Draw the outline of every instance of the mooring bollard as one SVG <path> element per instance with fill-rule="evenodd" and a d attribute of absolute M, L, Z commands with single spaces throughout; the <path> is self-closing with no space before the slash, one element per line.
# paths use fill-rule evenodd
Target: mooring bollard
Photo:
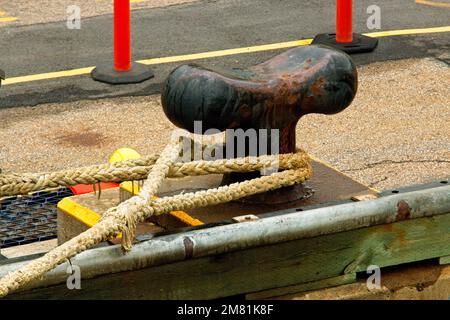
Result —
<path fill-rule="evenodd" d="M 130 0 L 114 0 L 114 65 L 108 64 L 98 66 L 92 71 L 91 76 L 95 80 L 112 84 L 125 84 L 138 83 L 154 77 L 153 73 L 148 66 L 131 61 L 131 30 L 130 7 Z"/>
<path fill-rule="evenodd" d="M 296 125 L 300 118 L 306 114 L 315 113 L 332 115 L 340 112 L 350 105 L 357 91 L 357 73 L 354 63 L 347 55 L 337 50 L 312 45 L 292 49 L 265 62 L 245 70 L 231 68 L 223 72 L 192 64 L 180 66 L 171 72 L 163 88 L 161 98 L 164 111 L 171 122 L 181 128 L 197 134 L 203 134 L 208 130 L 224 131 L 238 139 L 238 145 L 243 142 L 245 150 L 238 151 L 234 150 L 227 150 L 222 153 L 228 158 L 245 156 L 249 155 L 256 156 L 250 150 L 257 150 L 258 155 L 284 153 L 294 153 L 296 149 Z M 276 193 L 272 200 L 258 196 L 254 202 L 283 202 L 294 201 L 306 196 L 304 191 L 295 186 L 288 191 L 284 190 Z M 232 173 L 225 175 L 223 185 L 239 181 L 255 178 L 256 173 Z M 201 121 L 201 132 L 197 132 L 196 121 Z M 247 138 L 254 132 L 257 142 Z M 265 133 L 265 137 L 261 139 L 261 133 Z M 242 136 L 236 136 L 240 131 Z M 273 146 L 279 147 L 274 150 Z"/>
<path fill-rule="evenodd" d="M 197 134 L 201 134 L 210 129 L 221 131 L 228 129 L 246 129 L 265 130 L 276 129 L 280 130 L 279 139 L 279 153 L 295 153 L 295 127 L 301 117 L 309 113 L 336 114 L 350 105 L 357 91 L 357 72 L 354 64 L 348 56 L 337 50 L 312 45 L 289 50 L 263 63 L 244 70 L 231 68 L 223 72 L 193 64 L 182 65 L 171 72 L 163 88 L 161 98 L 164 111 L 169 120 L 177 126 Z M 201 121 L 202 132 L 196 132 L 195 121 Z M 270 144 L 266 150 L 270 151 Z"/>
<path fill-rule="evenodd" d="M 378 39 L 355 33 L 353 33 L 353 4 L 352 0 L 336 0 L 336 33 L 332 33 L 320 34 L 315 37 L 312 43 L 315 44 L 322 44 L 334 47 L 347 53 L 357 53 L 370 52 L 375 50 L 378 44 Z"/>

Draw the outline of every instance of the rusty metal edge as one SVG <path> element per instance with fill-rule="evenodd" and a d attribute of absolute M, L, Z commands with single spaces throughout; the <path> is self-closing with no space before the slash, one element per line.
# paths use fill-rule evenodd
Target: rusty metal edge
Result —
<path fill-rule="evenodd" d="M 119 245 L 93 249 L 82 253 L 69 262 L 81 267 L 83 280 L 107 274 L 141 269 L 183 260 L 215 255 L 262 246 L 273 245 L 283 242 L 341 232 L 388 223 L 394 223 L 401 220 L 428 217 L 450 213 L 450 185 L 388 196 L 369 201 L 348 203 L 266 218 L 246 223 L 239 223 L 157 237 L 151 240 L 137 244 L 130 253 L 123 255 Z M 66 262 L 48 273 L 41 279 L 36 281 L 21 291 L 63 283 L 67 281 L 67 271 L 70 264 Z M 4 276 L 8 273 L 24 265 L 28 261 L 24 261 L 0 266 L 0 276 Z"/>

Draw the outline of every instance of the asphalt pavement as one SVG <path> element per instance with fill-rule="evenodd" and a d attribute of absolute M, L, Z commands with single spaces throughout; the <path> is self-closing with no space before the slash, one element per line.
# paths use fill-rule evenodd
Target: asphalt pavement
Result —
<path fill-rule="evenodd" d="M 132 13 L 133 36 L 133 60 L 188 54 L 312 38 L 319 33 L 332 32 L 334 28 L 334 4 L 326 0 L 305 1 L 291 0 L 276 1 L 270 0 L 218 0 L 197 2 L 160 8 L 143 8 Z M 112 60 L 112 14 L 82 18 L 81 30 L 67 29 L 65 21 L 28 25 L 4 26 L 0 28 L 0 68 L 5 69 L 8 78 L 94 66 Z M 4 86 L 0 90 L 0 107 L 27 106 L 50 102 L 59 102 L 122 96 L 146 95 L 158 93 L 162 82 L 170 71 L 182 62 L 152 65 L 156 78 L 137 85 L 127 85 L 113 86 L 93 81 L 88 75 L 29 82 Z M 355 1 L 354 14 L 354 32 L 364 32 L 445 26 L 450 25 L 450 9 L 419 5 L 409 0 L 391 1 L 381 0 L 376 3 L 381 8 L 381 30 L 369 30 L 366 25 L 368 15 L 366 11 L 373 1 Z M 381 61 L 406 58 L 434 57 L 450 63 L 450 33 L 401 36 L 381 38 L 379 47 L 375 52 L 352 56 L 358 65 Z M 275 55 L 278 51 L 262 52 L 207 59 L 196 61 L 215 67 L 245 67 L 258 63 Z"/>

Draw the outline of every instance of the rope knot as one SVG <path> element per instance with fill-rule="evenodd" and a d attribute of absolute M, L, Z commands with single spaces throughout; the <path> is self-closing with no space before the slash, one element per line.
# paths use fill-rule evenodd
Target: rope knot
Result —
<path fill-rule="evenodd" d="M 32 191 L 43 190 L 50 187 L 66 186 L 102 182 L 120 182 L 146 179 L 140 193 L 105 212 L 101 220 L 91 228 L 23 267 L 0 279 L 0 297 L 7 295 L 11 291 L 16 290 L 54 268 L 61 263 L 94 245 L 111 238 L 122 232 L 122 248 L 124 252 L 131 250 L 136 231 L 136 225 L 153 215 L 164 214 L 174 210 L 182 210 L 215 205 L 301 183 L 311 176 L 312 171 L 308 156 L 305 151 L 298 149 L 296 153 L 270 157 L 262 156 L 260 161 L 241 163 L 242 159 L 191 162 L 185 163 L 176 163 L 183 146 L 178 138 L 168 144 L 159 157 L 155 156 L 125 162 L 43 174 L 0 174 L 0 196 L 26 194 Z M 264 169 L 269 164 L 280 165 L 273 174 L 242 182 L 194 193 L 187 193 L 155 200 L 154 197 L 166 177 L 176 177 L 235 172 L 250 172 Z"/>

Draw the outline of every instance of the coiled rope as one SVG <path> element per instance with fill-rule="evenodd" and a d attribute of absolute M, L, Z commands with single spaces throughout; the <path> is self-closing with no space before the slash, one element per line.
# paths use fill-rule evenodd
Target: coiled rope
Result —
<path fill-rule="evenodd" d="M 250 157 L 212 161 L 195 161 L 184 163 L 176 163 L 182 151 L 181 138 L 173 138 L 160 155 L 156 155 L 134 160 L 88 167 L 51 173 L 33 174 L 24 174 L 0 173 L 0 197 L 23 194 L 51 187 L 68 186 L 79 184 L 91 184 L 101 182 L 116 182 L 146 179 L 140 193 L 117 206 L 108 210 L 96 225 L 17 270 L 0 279 L 0 298 L 39 278 L 47 272 L 81 252 L 99 243 L 115 237 L 122 231 L 122 249 L 126 252 L 131 250 L 136 225 L 154 215 L 160 215 L 176 210 L 186 210 L 224 203 L 257 194 L 301 183 L 310 178 L 312 174 L 309 157 L 304 150 L 299 149 L 294 153 L 271 156 Z M 271 168 L 275 163 L 281 171 L 250 180 L 208 190 L 155 199 L 154 197 L 166 177 L 177 177 L 236 172 L 249 172 Z"/>

